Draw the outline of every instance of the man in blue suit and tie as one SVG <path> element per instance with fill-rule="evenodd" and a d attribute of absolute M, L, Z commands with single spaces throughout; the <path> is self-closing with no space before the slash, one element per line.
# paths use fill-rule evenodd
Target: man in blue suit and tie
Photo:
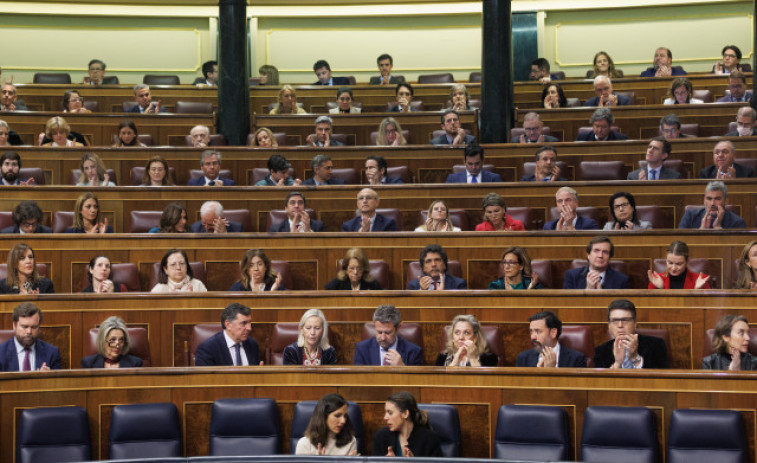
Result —
<path fill-rule="evenodd" d="M 128 111 L 131 113 L 154 114 L 161 112 L 165 112 L 165 108 L 160 106 L 160 101 L 152 101 L 150 87 L 145 84 L 137 84 L 133 90 L 135 100 L 137 104 Z"/>
<path fill-rule="evenodd" d="M 578 216 L 576 212 L 579 205 L 578 196 L 577 192 L 573 188 L 565 186 L 557 190 L 556 197 L 556 204 L 560 217 L 552 221 L 546 223 L 542 229 L 546 230 L 569 231 L 598 229 L 598 225 L 596 221 L 587 217 Z"/>
<path fill-rule="evenodd" d="M 457 146 L 468 145 L 476 141 L 475 137 L 466 134 L 466 131 L 461 126 L 458 112 L 452 108 L 444 111 L 441 117 L 441 126 L 445 133 L 431 140 L 429 144 L 436 145 L 446 145 Z"/>
<path fill-rule="evenodd" d="M 201 156 L 201 168 L 204 176 L 195 178 L 189 180 L 188 185 L 191 186 L 234 186 L 235 182 L 231 179 L 220 177 L 221 163 L 221 154 L 222 153 L 210 150 L 205 150 Z"/>
<path fill-rule="evenodd" d="M 395 220 L 377 213 L 376 210 L 379 204 L 379 197 L 377 192 L 369 188 L 364 188 L 358 193 L 357 200 L 357 207 L 359 211 L 359 215 L 352 219 L 343 223 L 342 231 L 347 232 L 397 231 L 397 226 Z"/>
<path fill-rule="evenodd" d="M 0 345 L 0 371 L 6 372 L 17 371 L 29 371 L 61 369 L 61 358 L 58 348 L 38 339 L 42 320 L 42 312 L 37 306 L 30 302 L 25 302 L 14 308 L 12 317 L 14 333 L 14 337 Z"/>
<path fill-rule="evenodd" d="M 419 261 L 423 274 L 416 279 L 410 281 L 407 286 L 407 290 L 446 290 L 467 289 L 466 280 L 447 274 L 448 264 L 448 256 L 441 246 L 436 244 L 428 244 L 421 252 Z"/>
<path fill-rule="evenodd" d="M 558 340 L 561 334 L 562 326 L 561 320 L 551 311 L 544 311 L 533 315 L 529 319 L 530 323 L 529 330 L 533 348 L 519 353 L 516 359 L 516 367 L 535 367 L 586 368 L 587 360 L 583 354 L 560 344 Z"/>
<path fill-rule="evenodd" d="M 484 150 L 480 145 L 473 143 L 465 147 L 464 154 L 464 159 L 466 171 L 457 173 L 449 174 L 445 183 L 479 183 L 502 182 L 502 178 L 498 174 L 482 169 L 484 158 Z"/>
<path fill-rule="evenodd" d="M 394 305 L 380 305 L 373 314 L 373 322 L 376 335 L 370 339 L 362 341 L 357 344 L 353 364 L 358 365 L 391 366 L 419 366 L 423 364 L 422 348 L 404 339 L 397 334 L 401 321 L 400 311 Z"/>
<path fill-rule="evenodd" d="M 565 273 L 564 280 L 563 289 L 584 289 L 588 290 L 607 289 L 629 289 L 629 277 L 609 267 L 609 263 L 614 254 L 614 246 L 610 239 L 606 236 L 597 236 L 590 241 L 586 247 L 588 266 L 569 270 Z"/>
<path fill-rule="evenodd" d="M 306 203 L 305 197 L 303 193 L 296 191 L 292 191 L 287 195 L 285 203 L 285 210 L 288 218 L 278 224 L 271 227 L 268 232 L 320 232 L 325 230 L 323 222 L 311 218 L 305 207 Z"/>
<path fill-rule="evenodd" d="M 324 60 L 318 60 L 313 67 L 314 72 L 319 80 L 312 85 L 339 86 L 344 86 L 352 84 L 349 79 L 345 77 L 332 77 L 329 63 Z"/>
<path fill-rule="evenodd" d="M 249 336 L 251 329 L 251 309 L 239 303 L 232 303 L 224 309 L 221 316 L 222 330 L 204 341 L 197 348 L 195 354 L 195 366 L 249 366 L 261 364 L 258 343 Z"/>
<path fill-rule="evenodd" d="M 192 224 L 190 228 L 189 232 L 194 233 L 215 233 L 242 232 L 244 231 L 241 223 L 231 222 L 224 217 L 224 210 L 222 205 L 216 201 L 207 201 L 201 206 L 200 213 L 201 220 Z"/>

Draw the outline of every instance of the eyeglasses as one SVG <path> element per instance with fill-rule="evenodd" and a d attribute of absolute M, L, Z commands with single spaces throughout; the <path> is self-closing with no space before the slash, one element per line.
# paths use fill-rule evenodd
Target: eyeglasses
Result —
<path fill-rule="evenodd" d="M 630 205 L 630 203 L 626 202 L 625 203 L 617 204 L 614 205 L 614 209 L 617 210 L 623 209 L 629 207 Z"/>
<path fill-rule="evenodd" d="M 725 53 L 727 54 L 723 54 L 723 57 L 731 58 L 735 58 L 738 56 L 734 54 Z"/>
<path fill-rule="evenodd" d="M 170 268 L 183 268 L 187 267 L 187 264 L 184 262 L 175 262 L 168 264 L 169 269 Z"/>
<path fill-rule="evenodd" d="M 502 262 L 503 266 L 510 266 L 519 265 L 519 263 L 520 262 L 516 261 L 503 260 Z"/>
<path fill-rule="evenodd" d="M 127 343 L 125 339 L 123 338 L 111 338 L 113 339 L 108 339 L 106 342 L 109 347 L 114 348 L 120 346 L 125 346 Z"/>
<path fill-rule="evenodd" d="M 633 322 L 635 320 L 631 317 L 626 317 L 624 318 L 611 318 L 609 319 L 609 323 L 613 325 L 628 324 Z"/>
<path fill-rule="evenodd" d="M 70 98 L 69 102 L 83 102 L 84 100 L 84 98 L 82 97 L 73 97 L 75 98 Z"/>
<path fill-rule="evenodd" d="M 347 268 L 347 271 L 350 273 L 358 273 L 363 271 L 363 268 L 361 267 L 357 267 L 351 266 Z"/>

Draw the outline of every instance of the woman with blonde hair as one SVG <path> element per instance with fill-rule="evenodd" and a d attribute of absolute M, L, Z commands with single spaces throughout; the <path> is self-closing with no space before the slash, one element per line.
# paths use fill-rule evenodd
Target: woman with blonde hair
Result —
<path fill-rule="evenodd" d="M 442 232 L 446 231 L 450 232 L 455 231 L 462 231 L 459 227 L 454 226 L 450 218 L 448 206 L 444 200 L 434 200 L 430 205 L 427 212 L 427 218 L 424 224 L 417 227 L 414 231 L 419 232 L 434 232 L 438 231 Z"/>
<path fill-rule="evenodd" d="M 96 342 L 97 353 L 81 359 L 81 368 L 123 368 L 142 367 L 143 363 L 142 359 L 132 355 L 128 355 L 130 348 L 130 339 L 127 327 L 124 321 L 120 318 L 116 316 L 111 316 L 101 323 L 99 327 Z"/>
<path fill-rule="evenodd" d="M 393 117 L 388 117 L 383 119 L 380 124 L 376 139 L 376 146 L 403 146 L 408 144 L 404 137 L 402 129 L 399 123 Z"/>
<path fill-rule="evenodd" d="M 113 233 L 113 229 L 108 223 L 107 218 L 102 216 L 98 198 L 90 191 L 79 196 L 75 204 L 74 211 L 74 218 L 72 226 L 66 229 L 63 233 L 81 233 L 94 234 Z"/>
<path fill-rule="evenodd" d="M 479 322 L 474 315 L 463 314 L 454 317 L 451 326 L 447 328 L 447 343 L 445 351 L 440 353 L 436 361 L 436 366 L 471 366 L 476 367 L 483 366 L 496 367 L 498 363 L 498 356 L 488 351 L 488 346 Z"/>
<path fill-rule="evenodd" d="M 307 114 L 304 108 L 299 107 L 297 104 L 296 93 L 294 89 L 291 85 L 283 85 L 279 92 L 277 105 L 269 113 L 274 115 L 287 114 Z"/>
<path fill-rule="evenodd" d="M 310 309 L 303 314 L 299 323 L 299 335 L 298 340 L 286 347 L 283 353 L 283 365 L 289 365 L 312 366 L 323 365 L 335 365 L 337 360 L 335 349 L 329 344 L 328 337 L 328 324 L 322 311 L 315 309 Z"/>
<path fill-rule="evenodd" d="M 757 240 L 754 240 L 746 244 L 742 251 L 738 261 L 738 278 L 736 283 L 734 289 L 757 289 Z"/>
<path fill-rule="evenodd" d="M 278 147 L 277 141 L 272 131 L 267 128 L 263 127 L 256 130 L 254 134 L 250 145 L 251 147 L 272 148 Z"/>
<path fill-rule="evenodd" d="M 51 141 L 43 144 L 41 146 L 50 147 L 83 147 L 84 145 L 74 140 L 70 140 L 69 137 L 71 130 L 70 126 L 64 118 L 56 116 L 51 118 L 47 121 L 44 134 Z"/>
<path fill-rule="evenodd" d="M 96 153 L 85 153 L 82 157 L 80 164 L 81 175 L 76 186 L 105 186 L 109 187 L 115 185 L 110 179 L 103 161 Z"/>

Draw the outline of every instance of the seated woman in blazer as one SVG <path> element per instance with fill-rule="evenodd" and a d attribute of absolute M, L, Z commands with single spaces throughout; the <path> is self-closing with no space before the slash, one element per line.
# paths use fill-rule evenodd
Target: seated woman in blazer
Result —
<path fill-rule="evenodd" d="M 324 365 L 331 365 L 336 364 L 336 356 L 335 349 L 329 345 L 328 336 L 328 325 L 324 315 L 319 309 L 310 309 L 304 313 L 299 323 L 299 329 L 300 333 L 297 341 L 291 344 L 284 349 L 283 356 L 283 365 L 303 365 L 307 366 Z"/>
<path fill-rule="evenodd" d="M 737 315 L 725 315 L 717 322 L 712 340 L 712 346 L 714 353 L 703 359 L 702 369 L 717 370 L 750 370 L 757 370 L 757 359 L 749 353 L 749 327 L 747 319 L 743 316 Z"/>
<path fill-rule="evenodd" d="M 97 353 L 83 358 L 81 361 L 81 368 L 123 368 L 142 367 L 142 359 L 128 354 L 130 346 L 130 342 L 127 328 L 125 323 L 121 318 L 114 316 L 110 316 L 100 325 L 96 342 Z"/>

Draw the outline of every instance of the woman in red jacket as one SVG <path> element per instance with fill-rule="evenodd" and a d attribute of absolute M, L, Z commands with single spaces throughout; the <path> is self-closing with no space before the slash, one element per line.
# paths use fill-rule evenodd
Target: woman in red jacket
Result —
<path fill-rule="evenodd" d="M 482 206 L 484 213 L 484 221 L 475 227 L 475 231 L 525 231 L 524 225 L 521 221 L 514 219 L 506 213 L 506 207 L 504 198 L 496 193 L 493 192 L 486 195 L 482 202 Z"/>
<path fill-rule="evenodd" d="M 711 276 L 701 273 L 689 271 L 687 267 L 689 252 L 688 246 L 683 241 L 673 241 L 667 250 L 666 265 L 666 273 L 660 273 L 649 270 L 648 273 L 649 282 L 648 289 L 710 289 L 709 281 Z"/>

